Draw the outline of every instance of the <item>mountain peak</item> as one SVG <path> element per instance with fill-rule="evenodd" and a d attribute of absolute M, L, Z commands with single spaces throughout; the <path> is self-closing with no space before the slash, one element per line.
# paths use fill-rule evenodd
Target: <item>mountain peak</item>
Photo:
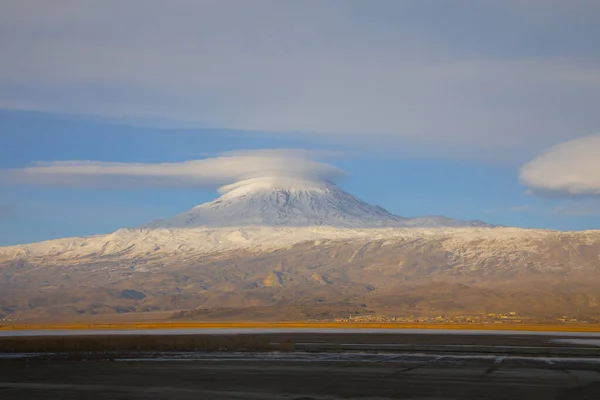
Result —
<path fill-rule="evenodd" d="M 214 201 L 199 205 L 188 211 L 170 219 L 150 222 L 140 228 L 144 229 L 248 226 L 252 225 L 265 226 L 330 226 L 344 228 L 420 227 L 467 226 L 490 226 L 479 221 L 459 221 L 441 217 L 404 218 L 390 213 L 381 207 L 370 205 L 344 191 L 332 182 L 301 177 L 295 178 L 274 176 L 243 180 L 223 187 L 218 191 L 223 195 Z"/>
<path fill-rule="evenodd" d="M 337 186 L 330 181 L 305 178 L 293 178 L 286 176 L 272 176 L 266 177 L 254 178 L 242 180 L 229 185 L 223 186 L 219 189 L 219 193 L 221 193 L 223 198 L 230 198 L 244 196 L 250 194 L 266 191 L 299 192 L 300 191 L 317 191 L 337 188 Z"/>

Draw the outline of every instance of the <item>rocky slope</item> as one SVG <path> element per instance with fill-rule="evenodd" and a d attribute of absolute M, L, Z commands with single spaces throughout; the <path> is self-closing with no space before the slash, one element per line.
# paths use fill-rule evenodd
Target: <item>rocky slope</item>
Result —
<path fill-rule="evenodd" d="M 131 245 L 131 238 L 140 234 L 147 239 L 146 231 L 124 231 L 114 235 L 111 242 L 102 237 L 66 242 L 57 247 L 38 249 L 34 246 L 19 254 L 4 254 L 0 261 L 0 313 L 22 318 L 69 316 L 82 314 L 142 312 L 147 311 L 197 309 L 196 317 L 287 319 L 320 318 L 344 315 L 348 312 L 404 313 L 513 311 L 540 314 L 600 313 L 600 231 L 567 233 L 509 228 L 466 228 L 419 230 L 402 229 L 363 230 L 303 228 L 263 228 L 241 230 L 189 229 L 186 237 L 178 236 L 176 231 L 152 231 L 161 239 L 169 237 L 168 241 L 151 241 Z M 210 241 L 212 248 L 202 247 Z"/>
<path fill-rule="evenodd" d="M 495 227 L 476 221 L 463 222 L 441 217 L 402 218 L 360 201 L 332 184 L 297 181 L 280 186 L 277 181 L 260 179 L 241 182 L 225 189 L 222 197 L 169 220 L 153 222 L 137 229 L 122 229 L 112 234 L 81 238 L 71 238 L 0 248 L 0 315 L 16 318 L 72 317 L 78 315 L 164 311 L 193 310 L 184 314 L 195 318 L 270 319 L 327 318 L 355 313 L 385 313 L 389 314 L 515 311 L 536 314 L 600 314 L 600 231 L 564 232 Z"/>

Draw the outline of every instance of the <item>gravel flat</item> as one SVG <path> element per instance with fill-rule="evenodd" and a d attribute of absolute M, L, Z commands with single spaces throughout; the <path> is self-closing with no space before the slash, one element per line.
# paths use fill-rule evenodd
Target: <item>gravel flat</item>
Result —
<path fill-rule="evenodd" d="M 0 400 L 50 399 L 297 399 L 461 399 L 600 399 L 600 359 L 597 346 L 580 343 L 560 343 L 554 338 L 521 336 L 497 338 L 455 335 L 446 335 L 438 337 L 413 335 L 372 336 L 314 335 L 272 335 L 272 342 L 294 341 L 298 347 L 309 345 L 307 351 L 249 353 L 241 352 L 180 352 L 123 354 L 105 359 L 64 358 L 49 356 L 17 356 L 13 358 L 0 358 Z M 380 345 L 377 350 L 339 351 L 339 344 L 372 346 Z M 314 351 L 315 346 L 327 347 L 338 344 L 337 351 Z M 386 349 L 391 343 L 392 351 Z"/>

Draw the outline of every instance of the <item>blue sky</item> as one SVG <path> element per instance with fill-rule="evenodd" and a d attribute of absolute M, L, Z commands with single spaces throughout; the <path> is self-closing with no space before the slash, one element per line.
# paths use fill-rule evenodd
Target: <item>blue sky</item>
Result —
<path fill-rule="evenodd" d="M 16 179 L 14 173 L 41 162 L 86 161 L 155 164 L 210 158 L 231 150 L 299 148 L 319 152 L 321 160 L 348 172 L 338 184 L 355 195 L 405 217 L 433 214 L 516 226 L 561 229 L 600 229 L 600 149 L 596 135 L 600 130 L 600 54 L 594 39 L 600 35 L 596 17 L 600 12 L 600 3 L 593 1 L 376 1 L 176 1 L 167 8 L 162 1 L 56 1 L 26 0 L 2 5 L 0 16 L 0 177 L 0 245 L 106 232 L 174 214 L 216 197 L 216 185 L 147 185 L 128 189 L 98 185 L 43 184 Z"/>

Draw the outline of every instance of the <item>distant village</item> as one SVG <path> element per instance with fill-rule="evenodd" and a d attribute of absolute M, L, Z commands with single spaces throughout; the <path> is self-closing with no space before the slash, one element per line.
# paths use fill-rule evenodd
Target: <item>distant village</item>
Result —
<path fill-rule="evenodd" d="M 484 324 L 488 323 L 499 324 L 518 324 L 522 323 L 539 324 L 575 324 L 600 323 L 600 317 L 596 316 L 553 316 L 541 317 L 521 316 L 514 312 L 506 313 L 492 313 L 453 315 L 421 316 L 396 316 L 365 314 L 351 314 L 344 318 L 326 319 L 321 320 L 309 319 L 308 322 L 360 323 L 399 323 L 414 324 L 418 323 L 425 324 Z M 22 324 L 27 322 L 20 319 L 8 316 L 0 317 L 0 327 L 9 324 Z"/>
<path fill-rule="evenodd" d="M 437 323 L 460 324 L 482 323 L 505 324 L 536 323 L 563 323 L 561 324 L 598 322 L 591 318 L 584 318 L 572 316 L 563 316 L 539 318 L 518 315 L 516 311 L 504 313 L 488 313 L 476 314 L 454 315 L 420 316 L 406 316 L 368 315 L 354 315 L 350 314 L 348 317 L 331 319 L 322 322 L 353 323 Z"/>

